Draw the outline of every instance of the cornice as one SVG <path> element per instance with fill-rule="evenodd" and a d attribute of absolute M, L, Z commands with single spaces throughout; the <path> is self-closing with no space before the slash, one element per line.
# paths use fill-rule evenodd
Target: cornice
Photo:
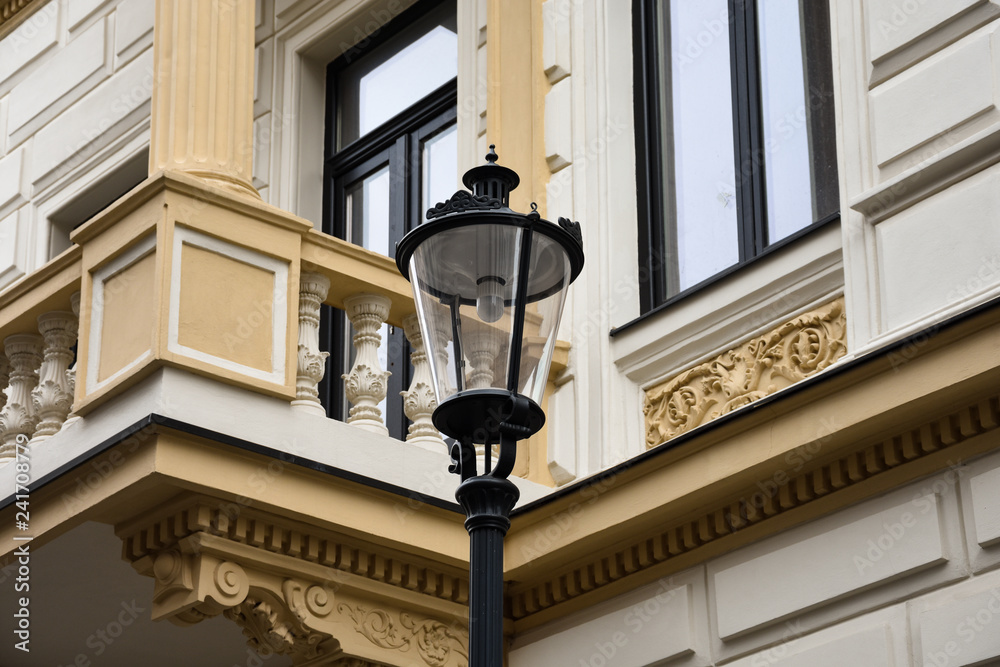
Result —
<path fill-rule="evenodd" d="M 181 497 L 169 506 L 139 517 L 115 529 L 124 544 L 123 556 L 133 562 L 174 547 L 185 538 L 198 534 L 212 535 L 236 543 L 259 548 L 295 559 L 321 565 L 444 601 L 465 604 L 468 599 L 467 573 L 461 570 L 422 563 L 385 548 L 367 545 L 305 523 L 297 522 L 233 502 L 202 496 Z"/>
<path fill-rule="evenodd" d="M 756 541 L 996 449 L 1000 412 L 999 302 L 993 302 L 863 358 L 847 360 L 797 384 L 716 419 L 603 473 L 515 511 L 506 551 L 509 612 L 520 633 Z"/>
<path fill-rule="evenodd" d="M 897 430 L 890 435 L 875 439 L 820 465 L 792 474 L 780 470 L 763 478 L 763 482 L 742 488 L 739 492 L 679 521 L 668 521 L 662 530 L 637 536 L 576 563 L 556 574 L 530 583 L 513 584 L 509 590 L 510 611 L 519 632 L 563 614 L 556 609 L 563 604 L 571 610 L 621 591 L 619 584 L 636 575 L 625 590 L 646 583 L 646 579 L 662 576 L 782 529 L 802 519 L 802 512 L 830 511 L 898 484 L 900 478 L 913 477 L 963 461 L 997 446 L 981 436 L 995 433 L 1000 425 L 1000 394 L 994 394 L 935 418 Z M 801 451 L 802 460 L 808 460 L 809 450 Z M 609 589 L 606 595 L 593 596 L 604 588 Z M 922 459 L 927 466 L 913 468 Z M 786 514 L 792 521 L 779 521 Z"/>
<path fill-rule="evenodd" d="M 184 627 L 221 614 L 240 626 L 249 646 L 262 656 L 290 655 L 297 664 L 411 664 L 429 667 L 468 667 L 467 592 L 466 573 L 417 562 L 383 548 L 351 542 L 334 533 L 234 503 L 202 496 L 184 495 L 168 505 L 115 528 L 123 543 L 123 555 L 138 572 L 154 579 L 152 619 L 166 619 Z"/>

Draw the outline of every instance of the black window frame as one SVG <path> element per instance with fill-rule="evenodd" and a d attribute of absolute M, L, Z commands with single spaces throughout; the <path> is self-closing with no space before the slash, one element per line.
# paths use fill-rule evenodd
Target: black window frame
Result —
<path fill-rule="evenodd" d="M 416 3 L 384 26 L 367 40 L 363 49 L 354 49 L 327 65 L 324 151 L 322 231 L 345 240 L 348 236 L 345 192 L 348 187 L 388 164 L 390 183 L 389 218 L 389 248 L 384 249 L 389 258 L 394 258 L 394 242 L 423 221 L 422 192 L 422 151 L 423 143 L 457 123 L 457 77 L 444 84 L 382 124 L 338 150 L 337 82 L 339 73 L 346 67 L 393 38 L 417 19 L 440 5 L 455 0 L 424 0 Z M 320 314 L 320 338 L 330 353 L 327 370 L 317 389 L 329 418 L 347 421 L 346 400 L 342 375 L 348 373 L 352 341 L 347 339 L 347 317 L 343 311 L 323 305 Z M 390 326 L 388 340 L 388 381 L 384 421 L 391 437 L 404 441 L 410 421 L 404 415 L 402 392 L 409 388 L 413 373 L 409 345 L 401 328 Z"/>
<path fill-rule="evenodd" d="M 664 140 L 670 140 L 672 122 L 661 108 L 657 10 L 660 0 L 633 0 L 633 76 L 637 190 L 640 316 L 636 323 L 728 276 L 753 262 L 793 243 L 816 230 L 840 219 L 839 203 L 834 212 L 814 220 L 811 224 L 773 243 L 767 240 L 766 169 L 763 131 L 761 117 L 761 90 L 756 8 L 757 0 L 729 0 L 730 65 L 732 85 L 739 261 L 702 281 L 670 295 L 665 283 L 677 279 L 677 266 L 668 255 L 671 227 L 666 221 L 672 219 L 673 193 L 662 190 L 664 172 L 673 166 L 664 164 Z M 830 54 L 830 20 L 828 4 L 807 2 L 802 2 L 804 24 L 824 40 L 806 40 L 808 80 L 813 81 L 825 73 L 829 87 L 822 94 L 832 96 L 832 72 L 822 72 L 817 68 L 825 63 L 814 55 L 824 48 Z M 834 122 L 829 122 L 826 131 L 817 134 L 824 155 L 833 157 L 832 172 L 825 175 L 838 184 Z M 832 165 L 829 161 L 821 167 L 828 173 Z M 666 127 L 660 127 L 660 118 L 667 118 Z M 630 323 L 611 332 L 618 333 Z"/>

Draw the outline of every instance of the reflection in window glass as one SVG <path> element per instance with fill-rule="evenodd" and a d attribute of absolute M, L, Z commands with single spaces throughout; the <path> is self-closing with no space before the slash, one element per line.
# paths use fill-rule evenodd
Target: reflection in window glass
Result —
<path fill-rule="evenodd" d="M 385 166 L 378 171 L 346 188 L 347 206 L 347 219 L 348 241 L 385 255 L 389 245 L 389 188 L 390 184 L 389 167 Z"/>
<path fill-rule="evenodd" d="M 344 147 L 381 125 L 457 76 L 457 37 L 454 8 L 443 2 L 440 6 L 364 57 L 341 70 L 338 77 L 338 91 L 340 115 L 340 129 L 339 146 Z"/>
<path fill-rule="evenodd" d="M 810 170 L 809 123 L 809 108 L 805 88 L 804 57 L 799 0 L 767 0 L 758 3 L 758 29 L 760 37 L 760 65 L 765 158 L 767 167 L 766 184 L 768 238 L 771 244 L 813 223 L 813 208 Z"/>
<path fill-rule="evenodd" d="M 674 258 L 671 275 L 667 277 L 667 291 L 675 293 L 694 285 L 739 261 L 729 40 L 726 32 L 703 46 L 705 28 L 727 14 L 727 0 L 704 0 L 697 2 L 671 2 L 660 18 L 666 23 L 660 31 L 662 37 L 669 36 L 672 48 L 661 47 L 660 52 L 670 59 L 670 67 L 661 67 L 661 73 L 672 81 L 661 81 L 660 90 L 669 97 L 661 100 L 662 126 L 674 128 L 662 154 L 674 156 L 664 170 L 665 192 L 673 192 L 673 213 L 667 213 L 665 243 L 668 255 Z"/>
<path fill-rule="evenodd" d="M 438 87 L 455 77 L 457 73 L 457 37 L 455 33 L 439 25 L 431 32 L 398 53 L 380 67 L 363 77 L 360 82 L 360 135 L 365 134 Z"/>
<path fill-rule="evenodd" d="M 424 219 L 423 214 L 437 203 L 447 200 L 457 190 L 457 125 L 452 126 L 424 142 L 422 153 L 422 178 L 423 186 L 421 216 L 421 223 Z"/>

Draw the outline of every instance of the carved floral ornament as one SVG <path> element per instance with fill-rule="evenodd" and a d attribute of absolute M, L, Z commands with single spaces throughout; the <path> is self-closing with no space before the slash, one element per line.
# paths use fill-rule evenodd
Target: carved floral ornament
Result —
<path fill-rule="evenodd" d="M 378 647 L 406 652 L 413 650 L 429 667 L 443 667 L 449 664 L 453 656 L 459 658 L 459 664 L 465 666 L 468 661 L 468 647 L 463 636 L 450 627 L 441 622 L 429 619 L 419 619 L 405 612 L 399 614 L 398 621 L 385 611 L 375 608 L 370 609 L 360 605 L 341 603 L 338 607 L 338 612 L 349 616 L 353 622 L 356 630 Z"/>
<path fill-rule="evenodd" d="M 239 544 L 218 536 L 195 533 L 170 547 L 140 558 L 132 564 L 140 573 L 154 577 L 153 619 L 168 619 L 178 625 L 187 626 L 221 614 L 240 627 L 250 647 L 262 656 L 289 655 L 297 667 L 336 665 L 342 667 L 380 667 L 398 665 L 418 665 L 424 667 L 468 667 L 468 635 L 463 623 L 453 626 L 423 614 L 422 602 L 410 611 L 377 600 L 398 599 L 389 585 L 371 581 L 359 587 L 352 575 L 314 563 Z M 376 599 L 368 598 L 377 589 Z M 453 612 L 440 618 L 452 618 Z"/>
<path fill-rule="evenodd" d="M 808 377 L 828 367 L 846 353 L 846 325 L 843 297 L 799 316 L 766 333 L 676 376 L 670 380 L 646 391 L 643 412 L 645 416 L 646 446 L 652 447 Z"/>

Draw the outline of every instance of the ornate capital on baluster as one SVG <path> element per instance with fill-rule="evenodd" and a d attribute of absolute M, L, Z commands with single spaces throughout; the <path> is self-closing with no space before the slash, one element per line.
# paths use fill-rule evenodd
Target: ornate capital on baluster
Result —
<path fill-rule="evenodd" d="M 14 457 L 16 438 L 21 435 L 31 438 L 38 420 L 32 405 L 31 393 L 38 383 L 38 369 L 42 359 L 42 337 L 34 334 L 15 334 L 4 339 L 4 349 L 11 366 L 6 404 L 0 414 L 0 430 L 3 434 L 0 444 L 0 463 Z"/>
<path fill-rule="evenodd" d="M 329 279 L 320 273 L 303 272 L 300 276 L 298 346 L 298 364 L 296 388 L 296 399 L 291 403 L 295 408 L 325 417 L 326 413 L 319 399 L 317 386 L 325 374 L 325 363 L 330 353 L 319 350 L 319 335 L 320 307 L 327 296 L 330 285 Z"/>
<path fill-rule="evenodd" d="M 78 317 L 71 312 L 55 311 L 38 316 L 39 330 L 44 340 L 44 355 L 39 372 L 39 383 L 31 392 L 33 409 L 39 420 L 34 435 L 33 442 L 46 439 L 59 431 L 68 415 L 73 404 L 73 394 L 67 378 L 67 372 L 73 360 L 72 346 L 77 341 Z"/>
<path fill-rule="evenodd" d="M 409 391 L 400 392 L 404 399 L 404 413 L 412 422 L 408 431 L 407 442 L 441 453 L 447 453 L 447 447 L 432 421 L 433 412 L 437 405 L 430 366 L 419 325 L 419 319 L 415 314 L 404 319 L 404 331 L 411 347 L 411 359 L 414 371 Z"/>
<path fill-rule="evenodd" d="M 387 380 L 391 373 L 382 369 L 377 353 L 382 341 L 380 329 L 388 317 L 391 303 L 389 299 L 380 295 L 362 294 L 344 299 L 346 313 L 356 332 L 352 339 L 356 352 L 355 362 L 349 373 L 342 376 L 345 382 L 345 394 L 352 405 L 347 422 L 355 426 L 384 435 L 388 435 L 381 409 L 377 407 L 387 395 Z"/>

